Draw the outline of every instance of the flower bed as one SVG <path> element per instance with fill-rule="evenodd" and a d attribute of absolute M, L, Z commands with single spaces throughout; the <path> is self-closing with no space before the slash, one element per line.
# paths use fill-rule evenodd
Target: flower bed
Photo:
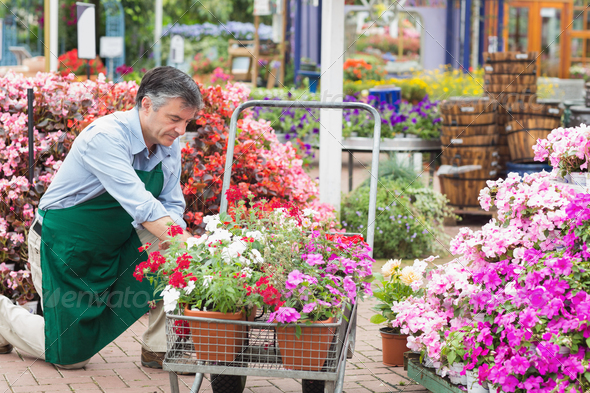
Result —
<path fill-rule="evenodd" d="M 449 367 L 463 362 L 458 369 L 461 375 L 473 371 L 481 384 L 487 383 L 503 392 L 584 392 L 590 387 L 588 326 L 590 303 L 588 272 L 590 255 L 586 245 L 590 212 L 590 194 L 577 194 L 565 184 L 553 182 L 549 173 L 520 176 L 511 173 L 506 180 L 488 181 L 488 186 L 480 194 L 481 205 L 486 210 L 495 205 L 499 216 L 475 232 L 464 227 L 451 244 L 452 253 L 460 256 L 450 263 L 433 268 L 428 272 L 423 296 L 410 296 L 392 307 L 395 319 L 391 324 L 412 335 L 408 340 L 408 347 L 428 355 L 445 374 L 456 374 Z"/>
<path fill-rule="evenodd" d="M 440 135 L 441 118 L 438 111 L 438 102 L 432 101 L 425 97 L 415 105 L 408 103 L 402 103 L 399 113 L 396 113 L 393 105 L 377 102 L 374 96 L 363 97 L 358 94 L 353 96 L 346 96 L 343 102 L 365 102 L 377 108 L 382 119 L 382 125 L 381 134 L 383 138 L 391 138 L 398 136 L 415 135 L 423 139 L 437 139 Z M 271 108 L 254 108 L 254 118 L 269 120 L 277 132 L 285 134 L 286 140 L 303 141 L 304 153 L 310 153 L 310 142 L 317 142 L 320 128 L 319 109 L 309 109 L 299 108 L 295 109 Z M 343 111 L 344 117 L 342 134 L 344 138 L 355 135 L 361 137 L 372 137 L 374 130 L 374 119 L 364 111 L 347 109 Z M 290 93 L 286 96 L 282 95 L 274 95 L 272 90 L 268 96 L 261 98 L 267 100 L 272 99 L 303 100 L 303 98 Z M 318 100 L 317 95 L 305 97 L 312 100 Z"/>

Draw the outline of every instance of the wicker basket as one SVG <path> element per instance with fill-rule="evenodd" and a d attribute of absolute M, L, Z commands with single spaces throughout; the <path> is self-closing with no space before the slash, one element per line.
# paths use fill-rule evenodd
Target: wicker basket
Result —
<path fill-rule="evenodd" d="M 508 139 L 508 145 L 510 152 L 511 161 L 519 163 L 526 162 L 534 162 L 534 154 L 532 146 L 535 145 L 538 139 L 545 139 L 551 132 L 554 128 L 553 126 L 556 120 L 552 118 L 538 118 L 519 121 L 512 121 L 507 123 L 506 128 Z"/>

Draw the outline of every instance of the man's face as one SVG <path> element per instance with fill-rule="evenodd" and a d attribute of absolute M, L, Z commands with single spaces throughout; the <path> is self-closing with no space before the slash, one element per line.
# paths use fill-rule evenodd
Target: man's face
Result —
<path fill-rule="evenodd" d="M 183 107 L 183 100 L 179 98 L 168 99 L 167 103 L 161 107 L 156 111 L 154 111 L 152 102 L 149 97 L 144 97 L 142 101 L 142 109 L 144 112 L 144 120 L 142 123 L 143 132 L 146 144 L 150 149 L 153 144 L 160 144 L 164 146 L 171 146 L 176 138 L 185 134 L 187 126 L 190 120 L 194 119 L 197 113 L 196 109 L 188 107 Z"/>

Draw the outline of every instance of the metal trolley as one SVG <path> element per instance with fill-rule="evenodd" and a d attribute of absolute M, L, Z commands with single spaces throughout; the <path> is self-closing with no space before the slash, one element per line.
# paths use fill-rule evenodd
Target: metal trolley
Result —
<path fill-rule="evenodd" d="M 267 322 L 267 316 L 252 310 L 249 316 L 239 316 L 234 320 L 216 319 L 167 314 L 166 319 L 167 352 L 162 368 L 170 374 L 171 392 L 179 393 L 178 373 L 197 373 L 190 392 L 199 392 L 205 373 L 211 373 L 211 382 L 214 393 L 241 393 L 245 386 L 247 376 L 279 377 L 302 379 L 302 393 L 322 392 L 331 393 L 342 393 L 347 358 L 351 358 L 354 352 L 356 333 L 356 304 L 345 307 L 344 318 L 328 323 L 318 323 L 303 327 L 300 335 L 295 328 Z M 282 108 L 359 109 L 368 111 L 375 120 L 368 220 L 367 242 L 372 248 L 374 239 L 381 119 L 376 109 L 364 103 L 338 103 L 260 100 L 245 102 L 235 109 L 231 117 L 220 210 L 225 213 L 228 204 L 225 194 L 230 185 L 238 117 L 243 110 L 252 107 L 278 107 Z"/>

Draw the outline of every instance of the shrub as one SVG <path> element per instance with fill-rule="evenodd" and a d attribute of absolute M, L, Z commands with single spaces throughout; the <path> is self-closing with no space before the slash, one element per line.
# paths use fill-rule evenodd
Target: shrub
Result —
<path fill-rule="evenodd" d="M 377 207 L 375 225 L 374 258 L 415 258 L 431 253 L 445 251 L 438 240 L 446 238 L 442 225 L 444 218 L 452 216 L 452 212 L 447 206 L 447 200 L 445 196 L 423 185 L 416 179 L 417 175 L 406 168 L 400 169 L 394 168 L 380 176 L 377 195 Z M 366 238 L 367 232 L 369 197 L 369 187 L 367 181 L 343 200 L 341 208 L 341 223 L 347 232 L 361 232 Z M 403 176 L 397 175 L 401 170 L 405 171 Z"/>

